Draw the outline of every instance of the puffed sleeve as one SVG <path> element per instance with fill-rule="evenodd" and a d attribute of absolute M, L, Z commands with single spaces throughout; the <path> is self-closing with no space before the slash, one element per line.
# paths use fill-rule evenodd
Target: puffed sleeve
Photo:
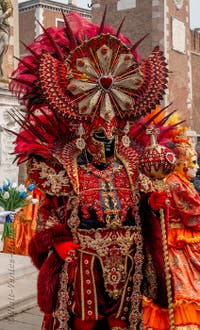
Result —
<path fill-rule="evenodd" d="M 183 223 L 187 227 L 189 227 L 195 230 L 200 230 L 200 198 L 198 194 L 194 188 L 191 183 L 188 184 L 179 180 L 174 179 L 174 182 L 172 179 L 168 182 L 170 193 L 170 208 L 169 212 L 170 216 L 170 221 L 178 221 Z"/>
<path fill-rule="evenodd" d="M 47 257 L 54 244 L 59 242 L 63 242 L 72 240 L 71 232 L 67 225 L 68 214 L 67 209 L 67 197 L 63 196 L 58 197 L 46 195 L 42 199 L 38 210 L 37 223 L 37 228 L 35 233 L 29 244 L 29 254 L 31 257 L 34 264 L 37 268 L 40 268 Z"/>

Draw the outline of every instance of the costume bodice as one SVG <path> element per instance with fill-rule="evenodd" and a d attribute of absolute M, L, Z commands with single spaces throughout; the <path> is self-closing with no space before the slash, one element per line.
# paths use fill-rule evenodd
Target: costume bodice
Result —
<path fill-rule="evenodd" d="M 79 167 L 78 171 L 80 187 L 80 207 L 81 217 L 83 221 L 90 220 L 92 215 L 98 222 L 100 226 L 118 227 L 123 223 L 125 224 L 130 221 L 130 214 L 134 208 L 134 199 L 127 173 L 122 163 L 119 160 L 107 166 L 107 169 L 100 170 L 89 163 L 89 164 Z"/>

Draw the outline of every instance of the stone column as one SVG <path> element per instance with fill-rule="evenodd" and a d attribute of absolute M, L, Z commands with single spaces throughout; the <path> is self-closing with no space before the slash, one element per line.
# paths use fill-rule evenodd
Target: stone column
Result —
<path fill-rule="evenodd" d="M 10 92 L 8 87 L 9 83 L 9 78 L 12 72 L 17 65 L 17 60 L 14 59 L 14 55 L 19 58 L 19 35 L 18 12 L 18 1 L 14 0 L 6 0 L 1 2 L 1 6 L 2 6 L 0 15 L 6 13 L 7 8 L 11 6 L 12 10 L 6 14 L 6 22 L 9 33 L 8 43 L 8 47 L 5 52 L 2 63 L 2 74 L 0 78 L 0 121 L 1 125 L 0 132 L 0 179 L 1 183 L 4 178 L 8 178 L 13 181 L 18 182 L 18 177 L 19 169 L 17 165 L 12 163 L 16 156 L 12 154 L 14 147 L 13 143 L 15 136 L 2 128 L 5 128 L 17 132 L 19 128 L 15 122 L 9 114 L 19 110 L 19 105 L 17 100 Z"/>

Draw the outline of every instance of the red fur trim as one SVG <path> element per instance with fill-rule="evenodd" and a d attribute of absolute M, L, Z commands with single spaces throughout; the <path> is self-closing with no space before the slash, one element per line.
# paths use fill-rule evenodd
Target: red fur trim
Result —
<path fill-rule="evenodd" d="M 41 267 L 45 260 L 49 251 L 54 245 L 56 243 L 60 242 L 71 241 L 72 239 L 71 233 L 66 230 L 62 225 L 57 225 L 55 226 L 50 228 L 46 230 L 44 230 L 40 232 L 36 232 L 29 244 L 29 254 L 32 259 L 33 264 L 38 268 L 42 268 Z"/>
<path fill-rule="evenodd" d="M 37 286 L 38 292 L 38 304 L 40 308 L 43 312 L 48 314 L 52 313 L 55 308 L 56 302 L 56 295 L 58 290 L 59 280 L 59 273 L 63 264 L 63 262 L 61 258 L 53 252 L 52 252 L 43 264 L 41 268 L 39 273 Z"/>
<path fill-rule="evenodd" d="M 45 314 L 44 317 L 41 330 L 52 330 L 53 326 L 53 318 L 52 314 Z"/>
<path fill-rule="evenodd" d="M 63 225 L 56 225 L 46 230 L 40 232 L 36 232 L 34 236 L 35 241 L 39 252 L 44 252 L 48 251 L 52 246 L 53 248 L 54 243 L 61 242 L 69 241 L 73 239 L 72 238 L 71 233 L 66 230 Z"/>
<path fill-rule="evenodd" d="M 34 237 L 30 242 L 29 244 L 28 251 L 29 254 L 33 263 L 36 268 L 40 269 L 46 258 L 48 254 L 49 253 L 38 253 L 37 246 L 35 242 Z"/>

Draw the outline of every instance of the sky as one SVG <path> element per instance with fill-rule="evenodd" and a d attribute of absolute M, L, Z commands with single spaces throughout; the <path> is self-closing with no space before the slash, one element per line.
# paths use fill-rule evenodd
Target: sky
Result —
<path fill-rule="evenodd" d="M 190 0 L 190 25 L 192 29 L 196 28 L 200 28 L 200 0 Z M 88 4 L 90 5 L 92 1 L 90 0 L 76 0 L 77 6 L 79 6 L 84 8 L 88 8 Z M 68 0 L 53 0 L 55 1 L 64 3 L 68 3 Z M 19 0 L 19 3 L 27 1 L 28 0 Z"/>
<path fill-rule="evenodd" d="M 190 0 L 190 25 L 192 29 L 196 28 L 200 28 L 200 0 Z"/>

